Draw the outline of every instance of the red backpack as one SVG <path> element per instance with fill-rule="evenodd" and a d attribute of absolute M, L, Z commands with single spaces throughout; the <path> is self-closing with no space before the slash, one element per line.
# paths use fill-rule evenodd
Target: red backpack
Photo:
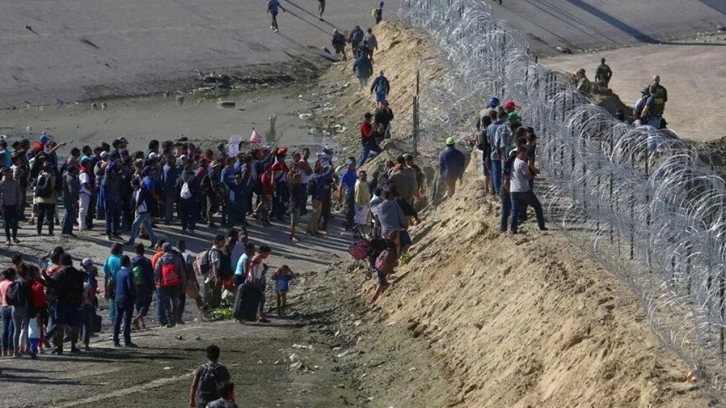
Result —
<path fill-rule="evenodd" d="M 181 281 L 179 272 L 172 261 L 162 263 L 161 272 L 161 287 L 172 287 L 180 285 Z"/>
<path fill-rule="evenodd" d="M 370 251 L 371 247 L 370 243 L 364 239 L 360 239 L 353 242 L 349 245 L 348 252 L 353 258 L 357 260 L 361 260 L 366 259 Z"/>

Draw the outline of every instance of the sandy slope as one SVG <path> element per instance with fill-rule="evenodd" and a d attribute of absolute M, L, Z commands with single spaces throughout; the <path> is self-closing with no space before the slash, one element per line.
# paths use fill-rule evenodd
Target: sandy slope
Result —
<path fill-rule="evenodd" d="M 684 382 L 687 366 L 657 344 L 636 296 L 592 259 L 574 246 L 559 232 L 538 232 L 532 222 L 525 224 L 522 235 L 516 237 L 502 236 L 498 233 L 498 202 L 485 196 L 479 176 L 470 165 L 463 185 L 455 197 L 425 211 L 425 221 L 412 230 L 415 240 L 411 262 L 397 270 L 392 287 L 379 302 L 384 319 L 380 324 L 406 324 L 410 334 L 432 351 L 438 363 L 443 365 L 459 392 L 449 395 L 449 404 L 471 407 L 568 407 L 582 406 L 643 407 L 655 406 L 694 407 L 708 405 L 697 391 L 698 385 Z M 392 80 L 394 108 L 405 115 L 407 98 L 414 86 L 413 66 L 424 56 L 431 54 L 429 43 L 419 34 L 392 24 L 384 24 L 376 31 L 381 49 L 377 59 Z M 335 118 L 354 109 L 364 110 L 371 105 L 366 92 L 344 97 L 341 111 L 330 115 Z M 336 72 L 335 68 L 324 78 L 341 83 L 347 70 Z M 359 293 L 363 302 L 372 292 L 373 284 L 366 282 Z M 339 276 L 347 287 L 351 277 Z M 406 145 L 404 140 L 396 140 L 395 146 Z M 399 154 L 393 144 L 389 154 Z"/>

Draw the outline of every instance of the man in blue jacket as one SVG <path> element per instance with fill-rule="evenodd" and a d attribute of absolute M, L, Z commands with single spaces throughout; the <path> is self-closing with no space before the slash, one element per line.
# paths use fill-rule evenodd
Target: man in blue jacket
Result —
<path fill-rule="evenodd" d="M 137 289 L 131 269 L 131 261 L 129 256 L 125 255 L 121 259 L 121 269 L 117 272 L 115 281 L 116 285 L 115 301 L 116 313 L 113 330 L 113 342 L 116 347 L 121 347 L 119 336 L 121 329 L 121 324 L 123 321 L 123 328 L 124 346 L 133 348 L 137 346 L 131 340 L 130 334 L 131 332 L 131 322 L 137 297 Z"/>
<path fill-rule="evenodd" d="M 359 90 L 367 89 L 367 83 L 368 79 L 372 76 L 373 70 L 372 62 L 365 53 L 360 53 L 356 59 L 353 65 L 353 70 L 359 82 Z"/>
<path fill-rule="evenodd" d="M 455 148 L 455 141 L 453 137 L 449 137 L 446 141 L 446 148 L 439 154 L 439 169 L 440 175 L 446 186 L 446 197 L 451 197 L 455 192 L 457 179 L 462 180 L 465 167 L 465 157 L 462 152 Z"/>

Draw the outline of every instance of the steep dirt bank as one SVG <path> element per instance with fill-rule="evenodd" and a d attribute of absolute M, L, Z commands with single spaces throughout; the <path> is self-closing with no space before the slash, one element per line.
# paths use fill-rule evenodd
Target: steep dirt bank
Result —
<path fill-rule="evenodd" d="M 573 407 L 577 406 L 646 407 L 694 407 L 710 405 L 699 393 L 699 383 L 687 383 L 684 378 L 689 368 L 668 351 L 660 348 L 648 325 L 636 295 L 557 231 L 538 232 L 532 223 L 525 224 L 521 236 L 501 236 L 498 232 L 498 202 L 486 196 L 477 172 L 471 165 L 456 196 L 423 211 L 424 222 L 411 230 L 415 242 L 410 263 L 399 268 L 392 278 L 393 284 L 374 308 L 367 304 L 375 283 L 364 280 L 361 268 L 353 274 L 344 273 L 350 262 L 342 261 L 323 274 L 324 285 L 342 288 L 341 293 L 325 298 L 318 306 L 329 304 L 336 326 L 329 328 L 333 336 L 345 338 L 338 350 L 344 351 L 356 343 L 356 351 L 348 355 L 342 370 L 359 380 L 360 387 L 376 389 L 385 398 L 372 400 L 375 406 L 390 406 L 383 403 L 394 397 L 399 401 L 395 406 L 408 406 L 405 393 L 423 389 L 438 398 L 428 398 L 423 406 L 508 407 Z M 427 40 L 415 31 L 390 23 L 376 28 L 380 48 L 376 70 L 383 68 L 392 80 L 394 110 L 405 111 L 414 86 L 416 62 L 434 54 Z M 367 92 L 342 92 L 349 66 L 340 64 L 322 77 L 334 94 L 344 94 L 339 108 L 317 118 L 324 120 L 340 120 L 362 114 L 372 106 Z M 426 382 L 440 380 L 439 376 L 411 365 L 407 374 L 410 351 L 419 349 L 431 354 L 451 385 L 444 396 L 426 388 Z M 406 340 L 393 347 L 385 338 L 406 329 Z M 342 145 L 356 147 L 357 133 L 352 127 Z M 405 147 L 404 139 L 394 144 Z M 402 387 L 409 378 L 412 386 Z M 396 130 L 407 125 L 396 123 Z"/>

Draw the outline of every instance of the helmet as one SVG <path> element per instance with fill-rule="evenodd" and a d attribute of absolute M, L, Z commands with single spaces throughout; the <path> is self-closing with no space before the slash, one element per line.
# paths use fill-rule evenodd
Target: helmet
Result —
<path fill-rule="evenodd" d="M 499 99 L 495 97 L 491 97 L 488 102 L 488 106 L 492 108 L 496 108 L 500 103 Z"/>

